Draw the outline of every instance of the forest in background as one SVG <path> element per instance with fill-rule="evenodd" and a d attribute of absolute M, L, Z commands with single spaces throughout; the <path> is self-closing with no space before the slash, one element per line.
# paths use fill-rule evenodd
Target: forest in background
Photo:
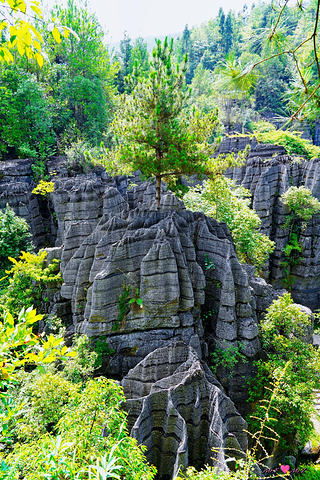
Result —
<path fill-rule="evenodd" d="M 42 159 L 51 155 L 64 154 L 74 143 L 83 142 L 90 148 L 102 145 L 110 148 L 113 141 L 109 128 L 118 105 L 119 93 L 131 93 L 137 79 L 148 75 L 150 67 L 150 54 L 143 38 L 132 40 L 125 33 L 118 52 L 107 46 L 107 38 L 95 15 L 87 11 L 84 4 L 69 0 L 65 8 L 55 7 L 51 13 L 80 37 L 78 41 L 73 34 L 62 38 L 58 44 L 48 31 L 48 23 L 39 22 L 38 28 L 47 44 L 46 51 L 48 58 L 41 68 L 34 59 L 19 55 L 17 50 L 13 52 L 14 64 L 0 64 L 0 152 L 3 159 L 16 157 Z M 222 126 L 214 134 L 235 130 L 252 131 L 254 122 L 264 119 L 271 119 L 279 126 L 297 110 L 309 94 L 309 89 L 317 80 L 317 63 L 311 59 L 313 51 L 312 42 L 307 43 L 293 55 L 289 52 L 280 56 L 279 52 L 293 50 L 300 44 L 313 29 L 316 6 L 314 0 L 301 10 L 296 7 L 287 7 L 283 12 L 272 41 L 268 37 L 271 28 L 277 21 L 279 10 L 266 1 L 252 6 L 250 12 L 245 6 L 241 12 L 224 12 L 221 8 L 217 17 L 200 26 L 190 29 L 186 26 L 181 36 L 174 41 L 174 58 L 179 63 L 187 56 L 186 85 L 192 87 L 187 109 L 194 106 L 207 113 L 218 107 Z M 314 134 L 318 98 L 316 94 L 299 113 L 299 118 L 307 120 Z M 266 62 L 261 60 L 270 57 L 274 57 Z"/>

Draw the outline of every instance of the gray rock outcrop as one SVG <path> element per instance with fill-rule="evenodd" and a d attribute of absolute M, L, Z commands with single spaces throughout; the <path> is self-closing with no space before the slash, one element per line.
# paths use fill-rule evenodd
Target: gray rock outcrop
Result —
<path fill-rule="evenodd" d="M 106 182 L 100 177 L 89 181 L 84 175 L 73 178 L 59 179 L 52 200 L 57 212 L 58 232 L 57 243 L 63 240 L 61 256 L 61 269 L 64 280 L 60 295 L 71 302 L 73 317 L 73 331 L 91 336 L 105 335 L 110 346 L 117 352 L 109 361 L 106 373 L 122 376 L 144 358 L 147 354 L 176 340 L 181 340 L 195 349 L 200 357 L 208 355 L 201 317 L 201 307 L 205 306 L 210 315 L 210 330 L 213 336 L 208 340 L 224 348 L 241 342 L 244 355 L 254 358 L 259 349 L 257 322 L 253 305 L 253 299 L 246 271 L 238 262 L 230 235 L 226 226 L 206 217 L 202 214 L 185 211 L 184 204 L 170 193 L 163 193 L 161 211 L 157 212 L 154 198 L 155 186 L 149 183 L 137 185 L 125 199 L 117 189 Z M 118 304 L 127 297 L 127 306 L 121 316 Z M 205 268 L 208 260 L 215 268 Z"/>
<path fill-rule="evenodd" d="M 204 464 L 212 464 L 221 469 L 227 469 L 226 457 L 241 457 L 247 446 L 246 423 L 236 409 L 232 401 L 224 394 L 223 390 L 206 365 L 201 363 L 195 351 L 183 342 L 169 344 L 166 348 L 160 348 L 151 353 L 126 375 L 121 383 L 125 391 L 128 426 L 130 433 L 138 442 L 147 446 L 147 459 L 157 467 L 159 477 L 163 480 L 170 480 L 178 474 L 180 468 L 184 469 L 190 465 L 198 464 L 202 455 Z"/>
<path fill-rule="evenodd" d="M 285 259 L 283 250 L 288 242 L 288 230 L 283 228 L 287 217 L 289 213 L 281 202 L 279 197 L 291 186 L 304 186 L 310 189 L 313 195 L 320 201 L 320 159 L 315 159 L 308 161 L 286 155 L 281 155 L 268 159 L 255 156 L 250 157 L 244 166 L 229 172 L 228 176 L 251 192 L 253 201 L 252 205 L 261 219 L 261 231 L 272 239 L 275 243 L 275 249 L 265 273 L 266 280 L 276 288 L 284 288 L 284 279 L 285 275 L 282 263 Z M 320 307 L 320 216 L 316 215 L 300 232 L 299 239 L 303 249 L 300 262 L 292 268 L 291 273 L 295 279 L 291 290 L 292 296 L 296 302 L 307 306 L 313 310 Z"/>
<path fill-rule="evenodd" d="M 45 204 L 41 202 L 37 196 L 31 193 L 35 185 L 32 179 L 32 171 L 31 166 L 33 162 L 29 159 L 16 160 L 0 162 L 0 210 L 4 210 L 7 204 L 14 210 L 17 215 L 25 219 L 29 224 L 33 239 L 33 242 L 36 246 L 45 244 L 48 240 L 52 240 L 51 229 L 54 228 L 49 213 L 45 208 Z"/>

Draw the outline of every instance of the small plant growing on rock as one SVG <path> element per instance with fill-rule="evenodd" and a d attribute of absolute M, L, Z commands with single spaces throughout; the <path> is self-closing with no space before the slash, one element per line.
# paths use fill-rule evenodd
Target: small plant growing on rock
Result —
<path fill-rule="evenodd" d="M 143 304 L 142 300 L 139 295 L 139 289 L 129 285 L 130 286 L 123 284 L 123 291 L 118 299 L 118 307 L 119 311 L 118 318 L 115 324 L 113 325 L 112 330 L 116 330 L 120 325 L 123 325 L 130 310 L 130 305 L 136 305 L 140 308 L 143 308 Z"/>
<path fill-rule="evenodd" d="M 37 195 L 41 195 L 47 197 L 50 193 L 54 192 L 54 183 L 49 181 L 40 180 L 39 184 L 32 190 L 32 193 Z"/>
<path fill-rule="evenodd" d="M 247 363 L 247 359 L 245 355 L 241 353 L 241 349 L 243 345 L 240 343 L 237 345 L 229 345 L 226 349 L 216 348 L 216 350 L 210 354 L 212 363 L 211 368 L 215 376 L 219 368 L 224 367 L 230 370 L 230 377 L 232 377 L 234 367 L 240 362 Z M 223 342 L 226 343 L 226 341 Z"/>
<path fill-rule="evenodd" d="M 307 222 L 311 220 L 312 217 L 320 212 L 320 202 L 314 197 L 309 189 L 302 186 L 300 187 L 296 187 L 292 186 L 280 197 L 282 202 L 289 210 L 289 214 L 283 227 L 283 228 L 288 229 L 289 235 L 288 243 L 283 250 L 286 259 L 279 265 L 283 266 L 285 275 L 284 282 L 286 288 L 290 289 L 294 283 L 295 280 L 292 274 L 292 268 L 300 263 L 303 247 L 299 240 L 301 228 L 306 228 Z"/>

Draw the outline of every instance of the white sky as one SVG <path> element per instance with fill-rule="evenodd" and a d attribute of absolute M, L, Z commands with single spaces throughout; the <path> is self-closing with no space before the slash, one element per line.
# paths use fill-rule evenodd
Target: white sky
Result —
<path fill-rule="evenodd" d="M 226 13 L 230 10 L 241 11 L 245 3 L 250 8 L 254 0 L 136 0 L 88 0 L 88 5 L 92 11 L 96 13 L 99 21 L 105 30 L 109 32 L 107 39 L 108 43 L 116 42 L 123 38 L 123 34 L 126 29 L 129 36 L 133 39 L 139 36 L 145 37 L 150 35 L 154 36 L 182 32 L 187 23 L 189 28 L 207 21 L 217 15 L 220 7 L 222 7 Z M 58 1 L 51 0 L 47 0 L 45 3 L 53 5 Z"/>

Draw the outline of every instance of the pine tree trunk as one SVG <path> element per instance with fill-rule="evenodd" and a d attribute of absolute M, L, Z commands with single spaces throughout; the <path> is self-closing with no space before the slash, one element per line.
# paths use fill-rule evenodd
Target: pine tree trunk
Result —
<path fill-rule="evenodd" d="M 156 198 L 157 208 L 158 212 L 160 210 L 161 192 L 161 177 L 160 175 L 156 175 Z"/>

